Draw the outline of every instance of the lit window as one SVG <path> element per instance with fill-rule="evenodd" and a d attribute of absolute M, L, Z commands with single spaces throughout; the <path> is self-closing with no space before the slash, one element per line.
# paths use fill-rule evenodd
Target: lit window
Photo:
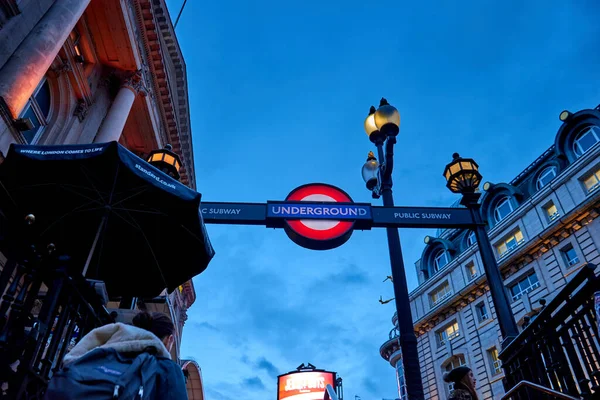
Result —
<path fill-rule="evenodd" d="M 534 272 L 529 275 L 523 278 L 510 286 L 510 292 L 512 296 L 513 301 L 520 299 L 523 295 L 532 291 L 540 286 L 537 276 Z"/>
<path fill-rule="evenodd" d="M 511 202 L 509 197 L 506 197 L 499 201 L 494 211 L 496 222 L 500 222 L 502 220 L 507 216 L 513 211 L 513 206 Z"/>
<path fill-rule="evenodd" d="M 573 266 L 579 263 L 580 261 L 575 250 L 572 245 L 569 245 L 562 249 L 561 248 L 561 253 L 565 261 L 569 267 Z"/>
<path fill-rule="evenodd" d="M 493 376 L 502 373 L 501 361 L 500 360 L 498 356 L 498 352 L 496 348 L 494 347 L 488 350 L 488 355 Z"/>
<path fill-rule="evenodd" d="M 477 242 L 475 232 L 471 230 L 467 237 L 467 244 L 469 247 Z"/>
<path fill-rule="evenodd" d="M 498 256 L 501 258 L 509 254 L 513 250 L 517 247 L 524 242 L 524 237 L 520 230 L 517 230 L 515 233 L 503 240 L 500 244 L 496 245 Z"/>
<path fill-rule="evenodd" d="M 600 128 L 597 126 L 588 126 L 579 133 L 574 141 L 573 150 L 577 157 L 581 156 L 596 144 L 600 139 Z"/>
<path fill-rule="evenodd" d="M 440 270 L 445 266 L 447 265 L 449 261 L 449 257 L 447 251 L 443 250 L 440 250 L 436 255 L 434 259 L 434 267 L 436 272 Z"/>
<path fill-rule="evenodd" d="M 440 303 L 447 298 L 452 295 L 452 293 L 448 282 L 446 280 L 446 282 L 431 293 L 430 296 L 431 302 L 434 306 Z"/>
<path fill-rule="evenodd" d="M 70 34 L 69 36 L 70 36 L 75 54 L 74 58 L 76 62 L 80 63 L 84 63 L 85 60 L 82 54 L 81 49 L 81 36 L 78 30 L 74 29 Z"/>
<path fill-rule="evenodd" d="M 449 325 L 445 328 L 437 332 L 438 346 L 444 346 L 448 341 L 460 336 L 458 323 L 456 321 Z"/>
<path fill-rule="evenodd" d="M 465 266 L 466 271 L 468 280 L 471 281 L 477 277 L 478 276 L 478 272 L 473 261 Z"/>
<path fill-rule="evenodd" d="M 489 318 L 487 310 L 484 302 L 480 302 L 482 303 L 477 304 L 475 308 L 476 308 L 476 312 L 477 316 L 479 322 L 483 322 Z"/>
<path fill-rule="evenodd" d="M 27 144 L 33 144 L 38 140 L 45 127 L 48 123 L 48 117 L 50 112 L 51 100 L 50 88 L 47 80 L 43 78 L 43 80 L 27 103 L 20 116 L 23 119 L 30 119 L 33 128 L 21 132 L 23 138 Z"/>
<path fill-rule="evenodd" d="M 549 183 L 556 177 L 557 173 L 557 169 L 555 166 L 551 166 L 544 169 L 539 175 L 536 182 L 536 186 L 538 190 L 541 189 Z"/>
<path fill-rule="evenodd" d="M 546 214 L 550 222 L 554 221 L 556 219 L 560 216 L 560 214 L 557 208 L 552 201 L 545 208 Z"/>
<path fill-rule="evenodd" d="M 594 191 L 599 187 L 600 187 L 600 169 L 596 170 L 594 173 L 584 180 L 584 184 L 588 193 L 590 193 Z"/>
<path fill-rule="evenodd" d="M 466 365 L 466 361 L 464 355 L 460 354 L 459 355 L 453 356 L 450 360 L 446 365 L 445 367 L 445 371 L 449 372 L 456 368 Z M 449 391 L 455 390 L 454 389 L 454 382 L 450 382 L 449 384 L 448 382 L 448 387 Z"/>

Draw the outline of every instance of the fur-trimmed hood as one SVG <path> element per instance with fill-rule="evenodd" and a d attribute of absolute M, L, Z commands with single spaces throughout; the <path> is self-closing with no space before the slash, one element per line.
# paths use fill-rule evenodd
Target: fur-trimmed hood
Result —
<path fill-rule="evenodd" d="M 120 323 L 113 323 L 94 329 L 81 339 L 79 343 L 63 358 L 63 367 L 75 361 L 89 352 L 97 348 L 111 348 L 121 353 L 130 352 L 141 352 L 150 347 L 154 347 L 157 352 L 157 356 L 171 359 L 171 356 L 162 342 L 159 338 L 149 331 L 133 326 Z"/>

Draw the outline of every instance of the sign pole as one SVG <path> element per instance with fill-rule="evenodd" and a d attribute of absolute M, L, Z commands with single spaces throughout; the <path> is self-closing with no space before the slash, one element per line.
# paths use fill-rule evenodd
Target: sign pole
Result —
<path fill-rule="evenodd" d="M 480 205 L 478 201 L 480 193 L 468 193 L 463 195 L 461 202 L 464 205 L 471 211 L 475 225 L 474 229 L 479 250 L 497 317 L 503 340 L 502 346 L 503 348 L 511 342 L 519 333 L 518 327 L 513 316 L 511 304 L 508 297 L 489 239 L 487 235 L 480 211 Z"/>
<path fill-rule="evenodd" d="M 424 400 L 424 395 L 417 346 L 417 339 L 415 334 L 410 304 L 408 288 L 398 228 L 388 226 L 386 228 L 393 284 L 397 314 L 398 327 L 400 334 L 399 338 L 405 375 L 405 380 L 407 388 L 407 392 L 409 400 Z M 391 176 L 382 178 L 381 187 L 381 195 L 383 199 L 384 207 L 394 207 L 394 203 Z M 382 145 L 378 143 L 378 147 L 380 159 L 383 159 Z"/>

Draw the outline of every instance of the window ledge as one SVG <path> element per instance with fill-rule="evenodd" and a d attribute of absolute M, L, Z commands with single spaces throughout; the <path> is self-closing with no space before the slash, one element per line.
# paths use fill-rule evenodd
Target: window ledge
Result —
<path fill-rule="evenodd" d="M 489 318 L 482 322 L 478 323 L 477 328 L 477 329 L 481 329 L 494 322 L 497 319 L 489 317 L 491 318 Z"/>
<path fill-rule="evenodd" d="M 497 382 L 501 380 L 505 377 L 505 374 L 502 372 L 491 376 L 489 380 L 489 384 L 492 384 Z"/>
<path fill-rule="evenodd" d="M 579 271 L 586 263 L 581 261 L 579 263 L 575 264 L 572 266 L 567 266 L 567 268 L 565 272 L 563 272 L 564 277 L 566 278 L 571 275 Z"/>

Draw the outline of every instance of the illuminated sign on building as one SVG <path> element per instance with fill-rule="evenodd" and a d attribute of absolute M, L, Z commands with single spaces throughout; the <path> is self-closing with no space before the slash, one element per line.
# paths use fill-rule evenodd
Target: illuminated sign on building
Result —
<path fill-rule="evenodd" d="M 323 400 L 326 386 L 330 385 L 335 388 L 335 373 L 323 371 L 303 371 L 299 372 L 293 372 L 288 374 L 282 375 L 278 377 L 278 400 Z"/>

